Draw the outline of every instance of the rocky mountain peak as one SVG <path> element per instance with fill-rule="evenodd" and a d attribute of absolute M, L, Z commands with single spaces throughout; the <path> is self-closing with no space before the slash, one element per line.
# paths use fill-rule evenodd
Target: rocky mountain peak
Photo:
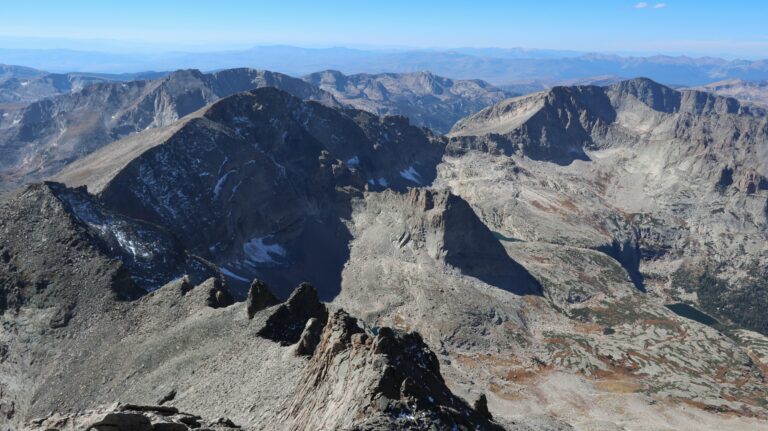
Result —
<path fill-rule="evenodd" d="M 179 81 L 179 82 L 190 79 L 203 80 L 205 79 L 205 75 L 200 70 L 196 69 L 182 69 L 171 72 L 167 77 L 163 78 L 166 81 Z"/>
<path fill-rule="evenodd" d="M 736 100 L 698 91 L 677 91 L 644 78 L 621 81 L 608 87 L 589 86 L 555 87 L 545 92 L 507 100 L 460 121 L 452 128 L 449 152 L 461 153 L 472 148 L 508 155 L 522 154 L 533 159 L 568 165 L 577 160 L 589 160 L 588 152 L 606 148 L 626 148 L 662 139 L 682 141 L 686 145 L 694 141 L 691 135 L 705 135 L 714 127 L 719 147 L 733 147 L 746 129 L 750 129 L 749 136 L 762 133 L 754 124 L 746 125 L 750 118 L 762 119 L 764 112 L 759 108 L 742 105 Z"/>
<path fill-rule="evenodd" d="M 609 90 L 617 93 L 622 97 L 630 95 L 636 98 L 654 110 L 667 113 L 673 113 L 680 110 L 681 98 L 681 93 L 673 89 L 646 78 L 637 78 L 626 80 L 610 86 Z"/>

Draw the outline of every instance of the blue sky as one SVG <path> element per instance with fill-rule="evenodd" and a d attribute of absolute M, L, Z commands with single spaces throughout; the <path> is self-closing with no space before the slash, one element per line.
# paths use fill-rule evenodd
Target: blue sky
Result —
<path fill-rule="evenodd" d="M 726 1 L 678 0 L 640 2 L 619 0 L 457 1 L 450 0 L 324 1 L 277 0 L 268 2 L 238 0 L 200 1 L 192 0 L 70 1 L 52 0 L 0 0 L 0 47 L 77 48 L 105 50 L 234 49 L 255 45 L 286 44 L 305 46 L 363 46 L 436 48 L 459 47 L 517 47 L 648 54 L 661 53 L 768 58 L 768 1 Z"/>

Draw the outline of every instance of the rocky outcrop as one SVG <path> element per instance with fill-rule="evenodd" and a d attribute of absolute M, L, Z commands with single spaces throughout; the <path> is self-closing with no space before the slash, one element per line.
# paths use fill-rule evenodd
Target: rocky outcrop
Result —
<path fill-rule="evenodd" d="M 517 294 L 541 294 L 541 289 L 538 282 L 519 264 L 510 258 L 500 241 L 494 235 L 480 220 L 466 201 L 450 192 L 437 192 L 427 189 L 418 191 L 411 189 L 409 196 L 427 195 L 425 199 L 433 202 L 434 209 L 425 212 L 426 220 L 430 228 L 435 230 L 442 236 L 434 242 L 427 240 L 427 250 L 433 257 L 442 259 L 448 264 L 459 269 L 464 273 L 482 280 L 489 284 Z"/>
<path fill-rule="evenodd" d="M 762 191 L 768 190 L 768 178 L 753 170 L 742 171 L 735 185 L 738 190 L 744 193 L 753 194 Z"/>
<path fill-rule="evenodd" d="M 356 320 L 340 309 L 331 315 L 323 331 L 320 342 L 310 360 L 300 386 L 285 415 L 285 430 L 333 429 L 387 430 L 394 429 L 463 429 L 502 430 L 451 393 L 444 383 L 437 358 L 416 333 L 400 333 L 381 327 L 376 335 L 368 334 L 358 326 Z"/>
<path fill-rule="evenodd" d="M 272 293 L 269 289 L 266 283 L 261 280 L 255 279 L 250 286 L 246 300 L 247 308 L 247 312 L 249 319 L 252 319 L 257 312 L 280 302 Z"/>
<path fill-rule="evenodd" d="M 446 190 L 437 190 L 425 188 L 414 188 L 403 194 L 390 191 L 374 196 L 369 196 L 371 211 L 382 211 L 379 206 L 386 208 L 397 221 L 393 226 L 386 226 L 391 230 L 388 235 L 396 234 L 395 242 L 397 249 L 410 249 L 417 253 L 422 253 L 441 263 L 457 269 L 462 273 L 485 283 L 518 295 L 541 294 L 540 284 L 519 264 L 509 257 L 502 244 L 482 222 L 465 200 Z"/>
<path fill-rule="evenodd" d="M 301 340 L 304 345 L 301 349 L 307 351 L 312 343 L 312 334 L 317 324 L 324 325 L 328 317 L 328 312 L 325 306 L 319 301 L 316 289 L 308 283 L 301 283 L 293 292 L 286 302 L 277 307 L 268 319 L 263 329 L 258 332 L 260 336 L 285 345 L 291 345 Z M 309 324 L 310 319 L 317 319 L 318 323 Z"/>
<path fill-rule="evenodd" d="M 330 316 L 311 285 L 302 283 L 284 304 L 247 313 L 248 304 L 232 304 L 225 287 L 215 277 L 195 286 L 184 277 L 129 303 L 107 296 L 99 302 L 80 302 L 78 321 L 56 333 L 36 329 L 36 336 L 22 339 L 12 337 L 3 329 L 0 342 L 10 342 L 10 355 L 0 363 L 0 384 L 4 397 L 12 396 L 14 410 L 7 419 L 21 430 L 112 430 L 263 429 L 290 430 L 340 429 L 435 429 L 500 429 L 451 393 L 443 381 L 437 359 L 418 334 L 397 332 L 381 327 L 375 336 L 360 329 L 355 320 L 341 310 Z M 38 328 L 40 323 L 26 317 L 33 304 L 19 304 L 19 315 L 1 314 L 5 328 L 16 325 Z M 61 290 L 48 299 L 55 301 L 67 298 Z M 22 383 L 21 387 L 8 387 L 10 377 Z M 29 358 L 32 363 L 19 368 L 22 358 Z M 234 418 L 210 420 L 221 413 Z M 201 415 L 184 413 L 184 409 L 200 411 Z M 104 281 L 96 280 L 94 288 L 103 288 Z M 70 396 L 75 387 L 80 392 L 76 397 Z M 160 399 L 160 406 L 146 404 Z"/>
<path fill-rule="evenodd" d="M 320 341 L 323 329 L 324 320 L 312 316 L 306 323 L 295 349 L 295 354 L 299 356 L 308 356 L 312 355 Z"/>
<path fill-rule="evenodd" d="M 220 308 L 227 307 L 234 304 L 235 301 L 232 295 L 219 278 L 214 278 L 209 280 L 208 295 L 206 305 L 212 308 Z"/>

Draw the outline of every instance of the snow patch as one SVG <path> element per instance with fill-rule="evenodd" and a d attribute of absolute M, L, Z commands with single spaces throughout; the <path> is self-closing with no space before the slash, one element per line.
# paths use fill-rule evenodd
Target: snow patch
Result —
<path fill-rule="evenodd" d="M 388 185 L 388 183 L 386 179 L 382 177 L 378 179 L 378 184 L 384 187 L 387 187 Z"/>
<path fill-rule="evenodd" d="M 133 240 L 127 237 L 126 233 L 113 227 L 112 232 L 114 235 L 121 248 L 128 251 L 135 257 L 140 256 L 144 258 L 150 258 L 152 257 L 151 253 L 150 253 L 145 250 L 141 250 L 141 244 L 139 244 Z"/>
<path fill-rule="evenodd" d="M 419 173 L 415 169 L 413 164 L 406 169 L 400 172 L 400 176 L 408 180 L 418 184 L 422 184 L 421 177 Z"/>
<path fill-rule="evenodd" d="M 227 172 L 227 173 L 220 177 L 215 186 L 213 190 L 214 195 L 214 199 L 218 199 L 218 198 L 223 187 L 228 177 L 232 174 L 237 172 L 237 170 L 231 170 Z"/>
<path fill-rule="evenodd" d="M 251 280 L 236 274 L 230 271 L 224 267 L 219 267 L 220 271 L 225 275 L 234 279 L 245 282 L 250 282 Z"/>
<path fill-rule="evenodd" d="M 354 156 L 346 161 L 346 163 L 349 167 L 353 167 L 354 168 L 359 167 L 359 162 L 360 164 L 359 158 L 358 156 Z"/>
<path fill-rule="evenodd" d="M 266 245 L 265 240 L 269 240 L 271 236 L 253 238 L 243 245 L 243 251 L 248 262 L 254 264 L 264 264 L 277 263 L 273 256 L 285 257 L 286 251 L 281 245 L 276 243 Z"/>

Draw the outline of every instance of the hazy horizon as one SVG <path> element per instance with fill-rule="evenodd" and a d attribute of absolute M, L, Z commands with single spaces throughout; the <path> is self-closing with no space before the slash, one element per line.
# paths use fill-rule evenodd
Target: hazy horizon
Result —
<path fill-rule="evenodd" d="M 74 4 L 39 0 L 32 2 L 6 4 L 0 20 L 0 49 L 63 49 L 117 53 L 199 52 L 240 50 L 256 46 L 284 45 L 311 48 L 345 47 L 372 50 L 447 50 L 460 48 L 553 50 L 640 56 L 663 55 L 709 56 L 730 59 L 762 59 L 768 57 L 768 33 L 762 30 L 764 17 L 768 15 L 768 6 L 765 2 L 747 1 L 725 4 L 704 4 L 690 0 L 643 2 L 622 0 L 609 3 L 593 0 L 577 2 L 553 1 L 544 9 L 539 2 L 527 1 L 512 2 L 490 1 L 467 7 L 466 2 L 408 2 L 397 0 L 377 5 L 362 5 L 349 1 L 333 1 L 320 8 L 306 0 L 256 4 L 240 0 L 230 1 L 209 9 L 204 3 L 173 0 L 160 3 L 140 0 L 129 3 L 85 1 Z"/>
<path fill-rule="evenodd" d="M 52 51 L 56 50 L 113 54 L 148 55 L 170 53 L 189 53 L 193 54 L 219 52 L 240 51 L 258 48 L 285 47 L 307 49 L 343 49 L 376 52 L 398 52 L 419 51 L 450 52 L 466 50 L 485 50 L 516 51 L 537 53 L 558 53 L 560 57 L 572 57 L 595 54 L 628 57 L 649 57 L 658 56 L 704 58 L 708 57 L 729 60 L 746 60 L 751 61 L 768 59 L 768 54 L 751 56 L 728 53 L 712 53 L 693 51 L 667 51 L 585 50 L 546 48 L 531 46 L 452 46 L 444 47 L 436 46 L 378 45 L 347 43 L 331 44 L 269 43 L 245 43 L 226 45 L 156 45 L 125 40 L 13 37 L 0 34 L 0 50 Z"/>

